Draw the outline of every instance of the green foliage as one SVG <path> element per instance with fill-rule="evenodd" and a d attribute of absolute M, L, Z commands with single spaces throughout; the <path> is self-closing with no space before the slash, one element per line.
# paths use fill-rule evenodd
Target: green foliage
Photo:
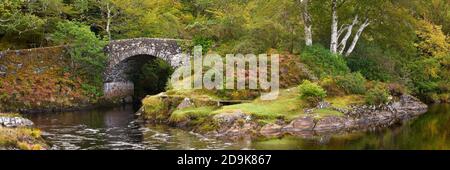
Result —
<path fill-rule="evenodd" d="M 320 77 L 331 76 L 342 75 L 346 74 L 350 72 L 350 70 L 347 66 L 346 62 L 342 57 L 338 55 L 332 54 L 329 50 L 317 45 L 307 48 L 301 53 L 300 58 L 303 63 L 307 64 L 314 73 Z"/>
<path fill-rule="evenodd" d="M 373 88 L 368 91 L 365 97 L 365 102 L 370 105 L 375 105 L 384 104 L 388 102 L 389 102 L 391 96 L 389 95 L 389 91 L 384 84 L 380 83 L 377 83 Z"/>
<path fill-rule="evenodd" d="M 106 56 L 103 52 L 103 49 L 107 43 L 107 42 L 100 39 L 92 32 L 91 32 L 89 27 L 77 22 L 61 22 L 58 23 L 56 32 L 52 35 L 53 39 L 56 44 L 60 44 L 69 45 L 69 53 L 73 61 L 76 62 L 72 66 L 76 73 L 88 79 L 90 83 L 97 86 L 101 85 L 102 81 L 102 74 L 97 73 L 102 73 L 106 66 Z"/>
<path fill-rule="evenodd" d="M 140 99 L 148 95 L 153 95 L 165 90 L 165 88 L 168 82 L 169 76 L 173 73 L 173 69 L 170 64 L 163 60 L 158 58 L 159 59 L 154 59 L 148 62 L 144 62 L 140 70 L 135 70 L 131 69 L 129 73 L 127 73 L 130 77 L 134 84 L 135 90 L 134 94 L 136 99 Z"/>
<path fill-rule="evenodd" d="M 435 26 L 428 22 L 422 21 L 416 33 L 417 33 L 418 40 L 415 44 L 419 53 L 419 57 L 409 63 L 408 67 L 410 71 L 410 77 L 412 80 L 412 86 L 413 92 L 429 102 L 439 102 L 440 100 L 439 94 L 445 94 L 449 92 L 448 88 L 450 71 L 449 59 L 450 57 L 450 47 L 447 36 L 443 34 L 440 27 Z M 444 95 L 443 99 L 446 100 Z"/>
<path fill-rule="evenodd" d="M 98 98 L 102 96 L 103 94 L 103 92 L 101 88 L 87 84 L 81 84 L 81 87 L 84 92 L 85 95 L 90 97 L 93 98 Z"/>
<path fill-rule="evenodd" d="M 194 46 L 202 46 L 202 52 L 205 54 L 210 50 L 213 44 L 213 40 L 210 39 L 205 37 L 199 36 L 197 37 L 193 37 L 195 38 L 191 41 L 193 42 Z"/>
<path fill-rule="evenodd" d="M 366 90 L 365 85 L 366 80 L 362 74 L 358 73 L 351 73 L 344 75 L 335 77 L 336 81 L 336 84 L 340 87 L 348 94 L 364 94 Z"/>
<path fill-rule="evenodd" d="M 307 80 L 305 80 L 298 88 L 300 96 L 300 97 L 302 100 L 306 100 L 311 106 L 315 106 L 318 102 L 322 101 L 327 95 L 326 91 L 320 86 L 316 83 L 313 83 Z"/>
<path fill-rule="evenodd" d="M 363 41 L 359 44 L 361 48 L 359 48 L 350 56 L 346 58 L 347 63 L 350 69 L 355 72 L 360 72 L 365 77 L 369 80 L 384 81 L 382 82 L 388 81 L 400 76 L 401 72 L 405 72 L 398 70 L 401 66 L 397 58 L 398 54 L 394 53 L 389 50 L 383 49 L 379 47 L 375 46 L 370 46 L 366 47 Z"/>
<path fill-rule="evenodd" d="M 332 77 L 329 76 L 324 78 L 320 80 L 320 86 L 321 86 L 327 91 L 327 95 L 330 96 L 341 96 L 345 95 L 345 91 L 336 83 L 336 79 Z"/>

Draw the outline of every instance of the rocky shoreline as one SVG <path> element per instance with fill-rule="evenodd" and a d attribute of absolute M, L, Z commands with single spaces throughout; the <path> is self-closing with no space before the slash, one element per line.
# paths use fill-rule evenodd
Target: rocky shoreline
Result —
<path fill-rule="evenodd" d="M 48 146 L 44 139 L 41 136 L 41 131 L 37 129 L 33 128 L 34 123 L 31 120 L 21 117 L 17 114 L 12 114 L 0 113 L 0 150 L 44 150 L 48 148 Z"/>
<path fill-rule="evenodd" d="M 322 103 L 316 108 L 309 109 L 305 112 L 313 112 L 317 109 L 329 108 L 342 113 L 345 116 L 332 116 L 316 117 L 311 114 L 299 117 L 289 122 L 280 119 L 273 123 L 262 125 L 249 115 L 239 110 L 231 113 L 220 113 L 213 116 L 210 121 L 216 122 L 217 128 L 213 130 L 206 132 L 199 131 L 198 128 L 189 126 L 189 122 L 184 122 L 172 125 L 176 127 L 214 137 L 229 139 L 233 139 L 253 137 L 279 137 L 285 135 L 291 135 L 305 138 L 309 138 L 317 136 L 324 136 L 374 130 L 382 128 L 390 127 L 397 124 L 401 124 L 405 121 L 415 118 L 427 111 L 428 106 L 415 97 L 408 95 L 401 95 L 399 99 L 382 105 L 376 106 L 359 105 L 350 107 L 349 109 L 335 108 L 326 103 Z M 147 118 L 146 123 L 168 123 L 163 120 L 154 120 Z M 187 105 L 186 102 L 182 102 L 178 105 Z M 181 101 L 188 101 L 192 99 L 185 99 Z M 141 110 L 137 115 L 142 115 Z"/>

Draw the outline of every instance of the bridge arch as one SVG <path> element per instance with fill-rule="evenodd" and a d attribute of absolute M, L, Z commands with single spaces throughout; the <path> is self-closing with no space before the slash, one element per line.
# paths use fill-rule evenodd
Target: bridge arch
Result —
<path fill-rule="evenodd" d="M 128 72 L 138 69 L 146 62 L 151 62 L 157 59 L 161 59 L 169 64 L 172 68 L 176 68 L 183 64 L 182 49 L 179 43 L 183 40 L 169 39 L 145 38 L 138 38 L 134 39 L 129 39 L 112 41 L 105 49 L 105 51 L 108 56 L 108 63 L 107 68 L 104 74 L 104 96 L 109 99 L 120 100 L 123 102 L 131 102 L 135 87 L 133 82 L 130 78 Z"/>

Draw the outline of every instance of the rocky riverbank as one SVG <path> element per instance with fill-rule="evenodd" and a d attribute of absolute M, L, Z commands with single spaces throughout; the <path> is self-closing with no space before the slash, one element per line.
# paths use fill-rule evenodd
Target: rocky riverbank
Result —
<path fill-rule="evenodd" d="M 200 102 L 194 98 L 173 98 L 159 95 L 161 96 L 153 96 L 153 101 L 158 101 L 155 103 L 151 103 L 152 106 L 159 105 L 159 109 L 144 105 L 138 113 L 145 120 L 149 123 L 163 123 L 188 130 L 212 136 L 230 139 L 246 137 L 256 137 L 260 136 L 269 137 L 277 137 L 285 135 L 292 135 L 307 138 L 318 136 L 341 134 L 359 131 L 368 131 L 392 126 L 414 118 L 426 112 L 428 107 L 415 97 L 408 95 L 402 95 L 399 98 L 388 103 L 377 106 L 371 106 L 360 104 L 351 105 L 345 108 L 337 107 L 330 103 L 326 102 L 322 102 L 315 108 L 305 108 L 302 113 L 298 113 L 296 117 L 289 120 L 284 117 L 278 117 L 268 122 L 254 114 L 248 113 L 242 110 L 238 109 L 231 111 L 223 111 L 222 106 L 205 105 L 206 101 Z M 172 114 L 179 114 L 181 109 L 192 108 L 188 110 L 194 112 L 199 110 L 203 111 L 206 109 L 196 109 L 196 108 L 214 107 L 207 113 L 201 113 L 199 114 L 187 112 L 187 116 L 180 121 L 174 121 Z M 325 110 L 328 114 L 322 114 Z M 203 102 L 203 106 L 198 104 Z M 212 100 L 210 103 L 215 104 Z"/>
<path fill-rule="evenodd" d="M 48 148 L 47 144 L 41 136 L 41 131 L 33 128 L 33 122 L 28 119 L 22 117 L 18 114 L 10 114 L 0 113 L 0 150 L 44 150 Z"/>

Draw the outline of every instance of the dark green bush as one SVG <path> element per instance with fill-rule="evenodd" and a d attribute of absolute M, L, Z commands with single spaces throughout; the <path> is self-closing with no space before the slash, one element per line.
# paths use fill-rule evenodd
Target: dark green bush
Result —
<path fill-rule="evenodd" d="M 366 80 L 362 75 L 362 74 L 358 72 L 359 73 L 350 73 L 342 76 L 338 76 L 336 77 L 336 81 L 337 85 L 343 89 L 347 94 L 364 94 L 366 90 L 365 85 Z"/>
<path fill-rule="evenodd" d="M 307 80 L 305 80 L 298 88 L 300 96 L 301 99 L 307 101 L 311 106 L 315 106 L 327 96 L 326 91 L 320 86 L 316 83 L 313 83 Z"/>
<path fill-rule="evenodd" d="M 321 46 L 317 46 L 307 47 L 300 56 L 301 62 L 307 64 L 310 68 L 317 76 L 322 77 L 329 76 L 344 75 L 351 72 L 342 56 L 336 55 L 332 53 L 327 49 Z"/>

